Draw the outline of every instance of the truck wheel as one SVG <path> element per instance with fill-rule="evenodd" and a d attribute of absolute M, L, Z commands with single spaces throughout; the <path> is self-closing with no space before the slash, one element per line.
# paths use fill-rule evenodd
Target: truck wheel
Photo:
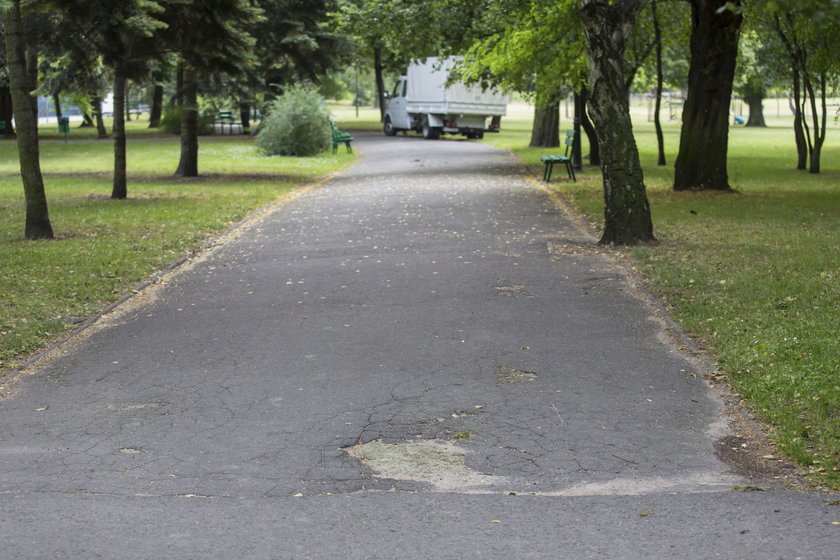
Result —
<path fill-rule="evenodd" d="M 383 127 L 385 135 L 390 136 L 396 136 L 397 130 L 393 126 L 390 117 L 386 116 Z"/>
<path fill-rule="evenodd" d="M 441 131 L 440 127 L 435 127 L 429 126 L 428 122 L 424 122 L 422 129 L 422 134 L 425 139 L 432 140 L 438 139 L 440 135 Z"/>

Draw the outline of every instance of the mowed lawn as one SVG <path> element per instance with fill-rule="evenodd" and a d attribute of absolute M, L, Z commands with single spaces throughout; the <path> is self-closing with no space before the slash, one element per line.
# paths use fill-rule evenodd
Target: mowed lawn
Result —
<path fill-rule="evenodd" d="M 0 388 L 3 374 L 18 366 L 25 357 L 52 342 L 83 319 L 129 292 L 132 287 L 162 268 L 195 250 L 203 243 L 258 208 L 351 162 L 353 155 L 326 153 L 314 158 L 265 157 L 258 154 L 250 137 L 200 137 L 199 178 L 179 179 L 172 176 L 179 160 L 180 146 L 177 138 L 147 133 L 144 120 L 131 124 L 128 148 L 128 200 L 110 200 L 113 162 L 113 142 L 90 139 L 64 143 L 48 131 L 49 139 L 41 143 L 41 159 L 55 241 L 27 241 L 23 240 L 24 202 L 15 142 L 0 141 L 0 257 L 5 272 L 0 276 Z M 74 129 L 71 138 L 83 135 Z"/>
<path fill-rule="evenodd" d="M 840 129 L 835 122 L 829 130 L 819 176 L 795 170 L 795 149 L 790 118 L 771 118 L 771 128 L 731 128 L 729 154 L 730 183 L 737 193 L 677 193 L 671 190 L 679 135 L 679 123 L 665 124 L 668 166 L 656 167 L 656 141 L 653 127 L 643 116 L 634 123 L 652 209 L 657 244 L 624 250 L 651 290 L 668 305 L 674 318 L 705 347 L 725 374 L 729 383 L 746 401 L 753 412 L 770 426 L 771 435 L 782 452 L 802 464 L 813 478 L 835 488 L 840 487 L 840 241 Z M 550 185 L 580 209 L 597 231 L 603 223 L 603 196 L 599 170 L 587 166 L 576 184 L 568 181 L 561 167 Z M 528 164 L 535 177 L 542 173 L 538 156 L 559 151 L 527 148 L 531 124 L 524 119 L 503 121 L 505 131 L 486 140 L 513 150 Z"/>

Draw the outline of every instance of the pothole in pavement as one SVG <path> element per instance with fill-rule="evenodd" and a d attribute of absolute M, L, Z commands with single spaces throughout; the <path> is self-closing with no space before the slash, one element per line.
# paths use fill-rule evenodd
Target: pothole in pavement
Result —
<path fill-rule="evenodd" d="M 537 374 L 534 372 L 522 370 L 499 364 L 495 373 L 498 383 L 505 385 L 514 385 L 526 381 L 530 381 L 537 378 Z"/>
<path fill-rule="evenodd" d="M 526 290 L 524 286 L 518 285 L 512 285 L 510 286 L 499 286 L 495 287 L 495 293 L 500 296 L 534 298 L 535 297 L 532 293 Z"/>
<path fill-rule="evenodd" d="M 504 482 L 503 478 L 479 473 L 469 468 L 465 462 L 466 450 L 446 441 L 438 440 L 426 440 L 391 444 L 377 440 L 344 449 L 348 454 L 358 459 L 373 471 L 377 477 L 398 480 L 408 480 L 427 483 L 431 485 L 434 491 L 445 492 L 481 492 L 482 488 Z"/>

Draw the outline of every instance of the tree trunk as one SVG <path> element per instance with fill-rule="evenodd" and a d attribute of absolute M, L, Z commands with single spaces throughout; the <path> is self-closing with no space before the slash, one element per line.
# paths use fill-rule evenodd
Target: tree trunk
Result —
<path fill-rule="evenodd" d="M 129 101 L 129 96 L 130 86 L 128 81 L 126 80 L 125 84 L 124 103 L 124 107 L 125 121 L 131 121 L 131 109 Z M 116 113 L 116 107 L 115 110 Z"/>
<path fill-rule="evenodd" d="M 33 108 L 29 76 L 27 72 L 21 19 L 20 0 L 12 0 L 9 6 L 2 9 L 6 56 L 13 107 L 17 125 L 17 139 L 21 176 L 24 188 L 26 213 L 24 235 L 26 239 L 34 239 L 53 238 L 53 232 L 48 213 L 48 209 L 40 163 L 37 123 L 37 113 Z"/>
<path fill-rule="evenodd" d="M 572 145 L 571 160 L 572 166 L 574 171 L 578 172 L 582 171 L 582 151 L 581 128 L 582 115 L 584 112 L 584 99 L 577 90 L 573 95 L 574 107 L 573 129 L 574 135 Z"/>
<path fill-rule="evenodd" d="M 13 119 L 13 108 L 11 91 L 8 85 L 4 86 L 0 86 L 0 120 L 5 123 L 4 129 L 0 133 L 7 139 L 16 137 L 12 121 Z"/>
<path fill-rule="evenodd" d="M 764 117 L 763 110 L 763 96 L 754 95 L 756 96 L 749 96 L 744 100 L 747 101 L 749 109 L 749 117 L 745 126 L 750 127 L 767 127 Z"/>
<path fill-rule="evenodd" d="M 161 124 L 163 99 L 163 94 L 164 92 L 163 85 L 159 84 L 155 84 L 153 90 L 152 102 L 150 110 L 149 128 L 158 128 Z"/>
<path fill-rule="evenodd" d="M 24 39 L 24 57 L 28 83 L 29 92 L 35 92 L 38 88 L 38 59 L 39 51 L 37 43 L 37 36 L 36 29 L 32 26 L 24 25 L 22 30 Z M 36 120 L 36 128 L 38 125 L 39 110 L 38 105 L 38 96 L 30 93 L 29 98 L 31 102 Z"/>
<path fill-rule="evenodd" d="M 79 126 L 79 128 L 92 128 L 95 126 L 94 121 L 92 117 L 89 113 L 83 113 L 83 118 L 82 122 Z"/>
<path fill-rule="evenodd" d="M 242 134 L 245 135 L 250 134 L 250 118 L 251 114 L 250 103 L 242 102 L 240 105 L 240 121 L 242 124 Z"/>
<path fill-rule="evenodd" d="M 559 132 L 559 101 L 555 100 L 550 102 L 537 102 L 535 110 L 530 147 L 556 147 L 560 146 Z"/>
<path fill-rule="evenodd" d="M 113 95 L 114 99 L 114 115 L 113 128 L 114 150 L 114 169 L 113 186 L 111 199 L 127 199 L 126 151 L 125 117 L 126 113 L 126 86 L 127 82 L 122 64 L 118 64 L 115 68 L 114 89 Z"/>
<path fill-rule="evenodd" d="M 588 90 L 584 86 L 580 92 L 582 110 L 581 124 L 587 136 L 590 149 L 589 157 L 590 165 L 597 166 L 601 165 L 600 149 L 597 132 L 589 116 L 588 112 L 590 104 Z"/>
<path fill-rule="evenodd" d="M 377 92 L 377 96 L 380 112 L 380 122 L 384 122 L 386 108 L 385 93 L 385 89 L 383 75 L 383 68 L 381 47 L 374 47 L 374 67 Z"/>
<path fill-rule="evenodd" d="M 92 101 L 93 111 L 99 139 L 107 139 L 108 135 L 106 127 L 105 128 L 102 112 L 102 99 L 99 97 L 95 97 Z"/>
<path fill-rule="evenodd" d="M 662 129 L 660 115 L 663 85 L 663 69 L 661 28 L 659 22 L 657 8 L 658 0 L 654 0 L 651 5 L 656 47 L 656 80 L 655 101 L 654 118 L 655 130 L 657 139 L 658 153 L 657 165 L 662 166 L 666 165 L 663 130 Z"/>
<path fill-rule="evenodd" d="M 803 124 L 803 116 L 801 107 L 802 103 L 801 78 L 798 68 L 794 67 L 792 72 L 793 76 L 793 92 L 795 108 L 794 111 L 794 123 L 793 123 L 797 156 L 797 170 L 805 170 L 807 167 L 807 161 L 808 153 L 807 146 Z"/>
<path fill-rule="evenodd" d="M 57 120 L 58 119 L 62 118 L 63 114 L 60 99 L 59 93 L 55 93 L 53 97 L 56 116 Z"/>
<path fill-rule="evenodd" d="M 788 10 L 784 14 L 784 24 L 779 14 L 774 14 L 772 21 L 775 29 L 784 46 L 788 56 L 788 62 L 792 71 L 794 127 L 795 142 L 797 151 L 797 170 L 806 170 L 808 152 L 806 142 L 802 109 L 802 93 L 801 86 L 803 77 L 800 70 L 806 68 L 806 55 L 796 37 L 796 32 L 792 15 Z"/>
<path fill-rule="evenodd" d="M 691 58 L 688 85 L 688 95 L 684 106 L 679 151 L 675 166 L 674 190 L 731 190 L 728 182 L 727 163 L 729 111 L 738 46 L 739 31 L 743 16 L 728 9 L 717 12 L 728 3 L 724 0 L 692 0 Z M 734 3 L 740 5 L 740 0 Z"/>
<path fill-rule="evenodd" d="M 191 69 L 184 69 L 183 76 L 181 134 L 181 156 L 175 175 L 183 177 L 198 177 L 198 136 L 197 123 L 198 119 L 197 96 L 197 86 L 194 73 Z"/>
<path fill-rule="evenodd" d="M 819 84 L 822 115 L 818 110 L 814 88 L 809 76 L 806 75 L 804 82 L 807 95 L 810 102 L 813 125 L 813 145 L 809 140 L 809 148 L 810 160 L 809 173 L 816 174 L 820 173 L 821 150 L 824 142 L 826 131 L 826 78 L 825 74 L 821 74 L 819 78 Z"/>
<path fill-rule="evenodd" d="M 654 240 L 652 220 L 629 112 L 629 104 L 622 63 L 626 42 L 641 7 L 641 0 L 582 0 L 580 8 L 590 60 L 590 99 L 591 113 L 598 135 L 601 152 L 605 207 L 605 226 L 599 244 L 632 244 Z"/>

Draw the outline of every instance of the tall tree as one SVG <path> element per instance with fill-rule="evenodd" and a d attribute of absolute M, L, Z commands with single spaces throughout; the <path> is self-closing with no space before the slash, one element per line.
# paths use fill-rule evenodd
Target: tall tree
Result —
<path fill-rule="evenodd" d="M 240 74 L 253 67 L 255 62 L 254 51 L 255 39 L 248 31 L 263 18 L 260 9 L 254 0 L 180 0 L 170 2 L 159 18 L 168 26 L 157 35 L 162 43 L 178 54 L 181 66 L 180 71 L 183 75 L 181 96 L 181 155 L 175 175 L 192 178 L 198 175 L 198 107 L 197 98 L 200 76 L 205 79 L 215 73 Z"/>
<path fill-rule="evenodd" d="M 49 217 L 48 208 L 40 162 L 36 108 L 33 103 L 32 86 L 26 63 L 27 59 L 26 47 L 23 35 L 23 24 L 20 0 L 11 0 L 1 8 L 10 85 L 12 100 L 17 126 L 17 141 L 21 174 L 24 190 L 26 207 L 25 228 L 24 234 L 26 239 L 34 239 L 53 238 L 53 231 Z M 29 58 L 35 56 L 30 52 Z"/>
<path fill-rule="evenodd" d="M 819 173 L 821 169 L 821 154 L 827 131 L 827 90 L 831 83 L 836 81 L 840 70 L 840 8 L 823 0 L 812 0 L 799 3 L 782 3 L 782 7 L 773 13 L 773 26 L 784 47 L 791 72 L 794 98 L 794 129 L 798 155 L 798 169 L 806 169 L 806 159 L 810 160 L 807 166 L 810 173 Z M 805 117 L 808 112 L 811 117 L 810 125 Z"/>
<path fill-rule="evenodd" d="M 739 31 L 742 21 L 740 10 L 740 0 L 690 0 L 692 14 L 691 59 L 689 72 L 688 93 L 684 106 L 679 150 L 675 165 L 674 190 L 731 190 L 728 180 L 727 163 L 729 118 L 729 112 L 738 48 Z"/>
<path fill-rule="evenodd" d="M 580 12 L 584 27 L 590 63 L 590 87 L 591 115 L 599 134 L 604 190 L 605 212 L 605 227 L 599 244 L 632 244 L 654 240 L 653 228 L 643 175 L 630 117 L 627 85 L 623 62 L 626 42 L 641 8 L 641 0 L 580 0 Z"/>
<path fill-rule="evenodd" d="M 657 146 L 658 152 L 657 165 L 664 166 L 666 162 L 664 143 L 664 137 L 660 118 L 662 94 L 664 81 L 663 62 L 663 47 L 662 32 L 660 23 L 658 7 L 659 0 L 652 0 L 651 7 L 652 26 L 654 31 L 655 51 L 655 72 L 656 76 L 654 118 L 655 131 L 657 139 Z"/>

